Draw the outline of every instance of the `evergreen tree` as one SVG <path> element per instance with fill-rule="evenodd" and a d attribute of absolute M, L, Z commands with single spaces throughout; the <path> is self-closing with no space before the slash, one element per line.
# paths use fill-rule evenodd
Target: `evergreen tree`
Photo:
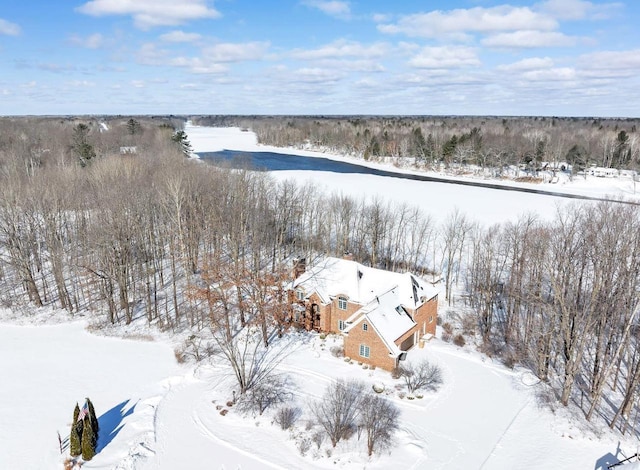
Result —
<path fill-rule="evenodd" d="M 86 398 L 87 403 L 89 412 L 88 414 L 96 441 L 97 442 L 99 434 L 99 424 L 95 411 L 94 407 L 90 399 Z"/>
<path fill-rule="evenodd" d="M 71 430 L 69 439 L 70 453 L 72 457 L 80 455 L 82 451 L 81 448 L 81 441 L 83 421 L 78 422 L 78 418 L 80 410 L 78 404 L 76 403 L 73 416 L 73 421 L 71 426 Z"/>
<path fill-rule="evenodd" d="M 127 121 L 126 127 L 127 125 L 127 130 L 130 135 L 134 135 L 139 132 L 141 128 L 140 123 L 136 120 L 132 118 Z"/>
<path fill-rule="evenodd" d="M 183 154 L 187 157 L 191 157 L 192 148 L 190 143 L 188 140 L 187 135 L 183 130 L 179 130 L 172 136 L 172 140 L 178 144 Z"/>
<path fill-rule="evenodd" d="M 85 124 L 81 123 L 74 127 L 73 142 L 72 148 L 78 159 L 81 166 L 84 167 L 96 156 L 93 146 L 89 143 L 87 139 L 89 132 L 89 127 Z"/>
<path fill-rule="evenodd" d="M 92 428 L 91 421 L 88 414 L 86 414 L 83 421 L 82 437 L 81 441 L 82 457 L 85 461 L 89 461 L 95 456 L 97 440 Z"/>

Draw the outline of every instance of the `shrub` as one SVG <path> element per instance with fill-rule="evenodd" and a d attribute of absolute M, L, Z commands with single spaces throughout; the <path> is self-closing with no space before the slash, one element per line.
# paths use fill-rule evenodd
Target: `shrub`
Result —
<path fill-rule="evenodd" d="M 73 457 L 80 455 L 82 451 L 81 448 L 82 424 L 83 425 L 82 421 L 78 421 L 79 412 L 80 412 L 79 406 L 76 402 L 76 404 L 73 415 L 73 419 L 71 429 L 69 440 L 70 454 Z"/>
<path fill-rule="evenodd" d="M 295 423 L 299 417 L 301 413 L 300 409 L 296 407 L 281 407 L 276 413 L 274 420 L 281 428 L 283 430 L 287 430 L 291 428 Z"/>
<path fill-rule="evenodd" d="M 312 436 L 312 440 L 316 445 L 318 450 L 319 450 L 325 438 L 325 433 L 322 431 L 316 431 Z"/>
<path fill-rule="evenodd" d="M 379 394 L 383 392 L 384 392 L 385 388 L 383 384 L 373 384 L 373 386 L 372 387 L 374 392 Z"/>
<path fill-rule="evenodd" d="M 89 418 L 88 414 L 84 416 L 83 424 L 81 445 L 82 451 L 82 456 L 83 460 L 88 461 L 95 457 L 97 440 L 92 427 L 90 418 Z"/>
<path fill-rule="evenodd" d="M 177 363 L 182 364 L 186 362 L 186 357 L 183 350 L 177 348 L 175 349 L 174 350 L 174 355 L 176 359 Z"/>
<path fill-rule="evenodd" d="M 466 343 L 463 335 L 462 334 L 458 334 L 453 338 L 453 342 L 456 346 L 463 347 Z"/>
<path fill-rule="evenodd" d="M 510 369 L 513 369 L 517 362 L 516 356 L 512 354 L 508 354 L 503 360 L 504 365 Z"/>
<path fill-rule="evenodd" d="M 93 431 L 96 443 L 98 439 L 99 435 L 99 422 L 96 416 L 94 407 L 90 399 L 86 398 L 88 410 L 88 414 Z"/>
<path fill-rule="evenodd" d="M 450 322 L 446 322 L 442 325 L 443 331 L 451 335 L 453 332 L 453 327 Z"/>
<path fill-rule="evenodd" d="M 446 332 L 443 332 L 441 338 L 444 342 L 451 342 L 452 339 L 452 335 Z"/>
<path fill-rule="evenodd" d="M 463 331 L 463 334 L 470 336 L 474 336 L 476 332 L 477 324 L 477 320 L 475 316 L 471 315 L 465 315 L 460 318 L 460 325 Z"/>
<path fill-rule="evenodd" d="M 305 456 L 311 447 L 311 443 L 309 439 L 307 438 L 302 438 L 299 442 L 298 440 L 297 446 L 299 451 L 302 456 Z"/>
<path fill-rule="evenodd" d="M 287 402 L 291 397 L 291 393 L 287 390 L 288 382 L 286 376 L 273 375 L 269 376 L 242 395 L 238 403 L 238 406 L 241 412 L 256 412 L 261 416 L 266 409 L 274 405 L 278 405 Z"/>
<path fill-rule="evenodd" d="M 344 355 L 344 348 L 340 346 L 334 346 L 330 348 L 330 351 L 333 356 L 337 358 L 343 357 Z"/>

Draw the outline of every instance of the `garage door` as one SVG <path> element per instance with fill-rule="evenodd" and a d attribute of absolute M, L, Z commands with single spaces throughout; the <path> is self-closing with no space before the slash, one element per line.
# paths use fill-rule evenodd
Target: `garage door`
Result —
<path fill-rule="evenodd" d="M 400 348 L 402 351 L 406 351 L 415 345 L 414 338 L 415 335 L 411 335 L 410 337 L 405 340 L 401 343 Z"/>

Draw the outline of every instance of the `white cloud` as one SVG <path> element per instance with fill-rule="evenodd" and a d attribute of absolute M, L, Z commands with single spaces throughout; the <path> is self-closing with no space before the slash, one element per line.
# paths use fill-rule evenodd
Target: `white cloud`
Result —
<path fill-rule="evenodd" d="M 548 0 L 539 4 L 538 7 L 541 11 L 545 12 L 560 20 L 578 20 L 587 18 L 594 19 L 601 19 L 606 18 L 617 11 L 625 5 L 618 3 L 595 4 L 592 2 L 584 0 Z"/>
<path fill-rule="evenodd" d="M 73 35 L 69 37 L 69 42 L 74 45 L 90 49 L 98 49 L 104 45 L 104 37 L 100 33 L 96 33 L 86 37 L 82 37 L 77 35 Z"/>
<path fill-rule="evenodd" d="M 388 49 L 387 43 L 379 43 L 368 46 L 363 45 L 357 42 L 342 40 L 339 40 L 316 49 L 308 50 L 295 49 L 291 54 L 294 59 L 309 60 L 326 59 L 352 57 L 363 58 L 378 58 L 384 56 Z"/>
<path fill-rule="evenodd" d="M 142 29 L 158 26 L 166 26 L 182 24 L 192 20 L 221 17 L 220 13 L 215 9 L 208 7 L 206 0 L 91 0 L 76 9 L 80 12 L 91 16 L 124 15 L 129 15 L 133 17 L 136 26 Z"/>
<path fill-rule="evenodd" d="M 551 58 L 547 57 L 542 58 L 534 57 L 532 58 L 523 59 L 521 60 L 510 64 L 502 65 L 496 67 L 498 70 L 510 72 L 517 72 L 534 70 L 545 69 L 550 68 L 554 66 L 554 62 Z"/>
<path fill-rule="evenodd" d="M 504 48 L 525 48 L 548 47 L 559 47 L 572 46 L 576 44 L 578 39 L 576 37 L 568 36 L 560 32 L 550 31 L 522 30 L 513 32 L 496 34 L 488 37 L 481 41 L 482 45 L 487 47 Z"/>
<path fill-rule="evenodd" d="M 334 83 L 341 79 L 343 75 L 339 73 L 321 68 L 302 68 L 294 71 L 293 70 L 292 77 L 296 81 L 315 84 L 320 83 Z"/>
<path fill-rule="evenodd" d="M 401 33 L 413 37 L 422 37 L 435 38 L 445 36 L 451 38 L 465 39 L 468 32 L 487 33 L 505 31 L 532 30 L 555 30 L 558 25 L 555 19 L 547 15 L 538 13 L 527 7 L 515 7 L 508 5 L 503 5 L 489 8 L 479 7 L 446 11 L 441 10 L 404 16 L 395 24 L 379 24 L 378 29 L 384 33 L 394 34 Z"/>
<path fill-rule="evenodd" d="M 372 15 L 372 18 L 375 23 L 381 23 L 391 21 L 392 16 L 388 14 L 385 14 L 377 13 Z"/>
<path fill-rule="evenodd" d="M 165 63 L 169 54 L 168 50 L 158 49 L 155 44 L 151 43 L 144 43 L 140 48 L 136 55 L 138 62 L 145 65 L 161 65 Z"/>
<path fill-rule="evenodd" d="M 640 48 L 635 50 L 615 51 L 603 51 L 583 55 L 579 57 L 578 62 L 582 69 L 583 74 L 595 78 L 628 77 L 640 75 Z"/>
<path fill-rule="evenodd" d="M 215 62 L 236 62 L 252 60 L 259 60 L 263 58 L 270 46 L 269 42 L 249 42 L 247 43 L 221 43 L 210 46 L 203 49 L 203 56 L 210 61 Z"/>
<path fill-rule="evenodd" d="M 168 33 L 162 34 L 160 37 L 160 39 L 166 42 L 182 43 L 198 41 L 202 36 L 197 33 L 187 33 L 183 31 L 179 30 L 175 30 Z"/>
<path fill-rule="evenodd" d="M 177 57 L 168 61 L 168 65 L 188 68 L 192 72 L 196 74 L 222 74 L 227 73 L 229 69 L 227 65 L 208 61 L 202 58 L 194 57 L 193 58 Z"/>
<path fill-rule="evenodd" d="M 562 67 L 560 68 L 552 68 L 544 70 L 531 70 L 523 73 L 521 78 L 531 81 L 547 81 L 551 82 L 560 81 L 571 81 L 577 79 L 577 74 L 575 69 L 570 67 Z"/>
<path fill-rule="evenodd" d="M 309 7 L 315 8 L 328 15 L 340 18 L 347 18 L 351 15 L 350 5 L 348 1 L 326 0 L 305 0 L 300 3 Z"/>
<path fill-rule="evenodd" d="M 153 43 L 143 44 L 137 53 L 138 62 L 145 65 L 170 66 L 188 68 L 191 72 L 201 74 L 220 74 L 229 72 L 228 63 L 258 60 L 263 58 L 270 44 L 265 42 L 250 42 L 248 43 L 220 43 L 202 49 L 200 57 L 171 57 L 171 51 L 159 48 Z"/>
<path fill-rule="evenodd" d="M 447 69 L 481 65 L 474 48 L 462 46 L 436 46 L 432 47 L 425 47 L 409 61 L 410 65 L 417 68 L 436 69 Z"/>
<path fill-rule="evenodd" d="M 73 80 L 66 82 L 66 84 L 72 87 L 77 88 L 87 88 L 94 87 L 95 83 L 90 81 L 82 80 Z"/>
<path fill-rule="evenodd" d="M 21 31 L 20 26 L 16 24 L 0 18 L 0 34 L 4 35 L 15 36 L 19 35 Z"/>

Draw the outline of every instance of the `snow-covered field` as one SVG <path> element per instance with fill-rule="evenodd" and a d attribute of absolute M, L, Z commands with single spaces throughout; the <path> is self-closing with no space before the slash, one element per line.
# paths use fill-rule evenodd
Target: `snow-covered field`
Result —
<path fill-rule="evenodd" d="M 439 391 L 426 393 L 422 399 L 401 398 L 395 386 L 401 383 L 382 370 L 371 371 L 332 356 L 329 350 L 341 340 L 331 335 L 324 339 L 312 334 L 296 333 L 298 347 L 281 365 L 279 371 L 291 375 L 295 404 L 308 413 L 308 404 L 322 395 L 326 386 L 338 378 L 358 378 L 370 385 L 383 383 L 389 399 L 401 409 L 401 427 L 392 450 L 367 457 L 365 444 L 353 437 L 333 451 L 326 440 L 318 450 L 314 443 L 303 457 L 297 448 L 307 422 L 304 416 L 293 431 L 282 431 L 272 420 L 271 410 L 260 417 L 241 417 L 235 408 L 227 406 L 233 385 L 228 371 L 222 364 L 178 365 L 171 346 L 160 339 L 117 339 L 89 334 L 81 322 L 66 322 L 60 312 L 57 325 L 34 326 L 0 323 L 0 427 L 0 469 L 54 470 L 63 468 L 56 432 L 67 437 L 75 403 L 91 397 L 102 427 L 98 455 L 82 467 L 88 469 L 159 470 L 364 468 L 369 469 L 407 468 L 412 469 L 601 469 L 637 451 L 637 439 L 617 437 L 601 423 L 588 425 L 563 408 L 553 411 L 539 405 L 540 384 L 524 369 L 511 370 L 467 347 L 459 348 L 436 339 L 410 352 L 410 361 L 426 357 L 442 366 L 445 381 Z M 559 198 L 450 185 L 432 189 L 433 184 L 361 175 L 312 175 L 301 172 L 277 172 L 275 178 L 320 176 L 328 189 L 353 194 L 411 201 L 440 218 L 457 206 L 474 218 L 495 222 L 516 219 L 521 212 L 531 211 L 548 218 Z M 275 149 L 257 146 L 254 134 L 238 130 L 190 127 L 186 129 L 195 151 Z M 608 183 L 612 194 L 616 184 L 601 179 L 599 191 Z M 12 316 L 0 310 L 0 322 Z M 224 417 L 218 408 L 230 410 Z"/>
<path fill-rule="evenodd" d="M 295 446 L 306 425 L 304 416 L 293 431 L 283 431 L 275 424 L 269 411 L 260 417 L 242 417 L 228 404 L 232 382 L 224 366 L 177 367 L 171 349 L 157 342 L 107 338 L 88 334 L 80 322 L 50 326 L 0 325 L 0 363 L 4 382 L 0 391 L 2 438 L 0 442 L 1 469 L 61 469 L 63 458 L 59 455 L 56 430 L 64 437 L 68 431 L 74 403 L 89 395 L 95 405 L 101 424 L 100 453 L 82 467 L 88 469 L 291 469 L 322 468 L 505 469 L 599 469 L 636 450 L 632 438 L 620 443 L 614 435 L 571 423 L 564 410 L 550 411 L 537 405 L 535 377 L 523 370 L 510 370 L 467 348 L 458 348 L 435 339 L 410 353 L 412 361 L 426 356 L 444 369 L 444 384 L 439 391 L 426 393 L 423 399 L 401 399 L 394 386 L 400 383 L 385 372 L 367 370 L 332 356 L 328 349 L 341 340 L 331 335 L 323 340 L 318 335 L 298 334 L 300 346 L 279 368 L 293 379 L 295 404 L 305 410 L 309 402 L 321 396 L 326 386 L 336 378 L 357 378 L 370 385 L 384 383 L 388 397 L 401 409 L 401 427 L 392 450 L 367 458 L 365 444 L 354 437 L 327 455 L 330 444 L 325 441 L 320 451 L 313 445 L 304 458 Z M 216 406 L 231 410 L 222 417 Z"/>

